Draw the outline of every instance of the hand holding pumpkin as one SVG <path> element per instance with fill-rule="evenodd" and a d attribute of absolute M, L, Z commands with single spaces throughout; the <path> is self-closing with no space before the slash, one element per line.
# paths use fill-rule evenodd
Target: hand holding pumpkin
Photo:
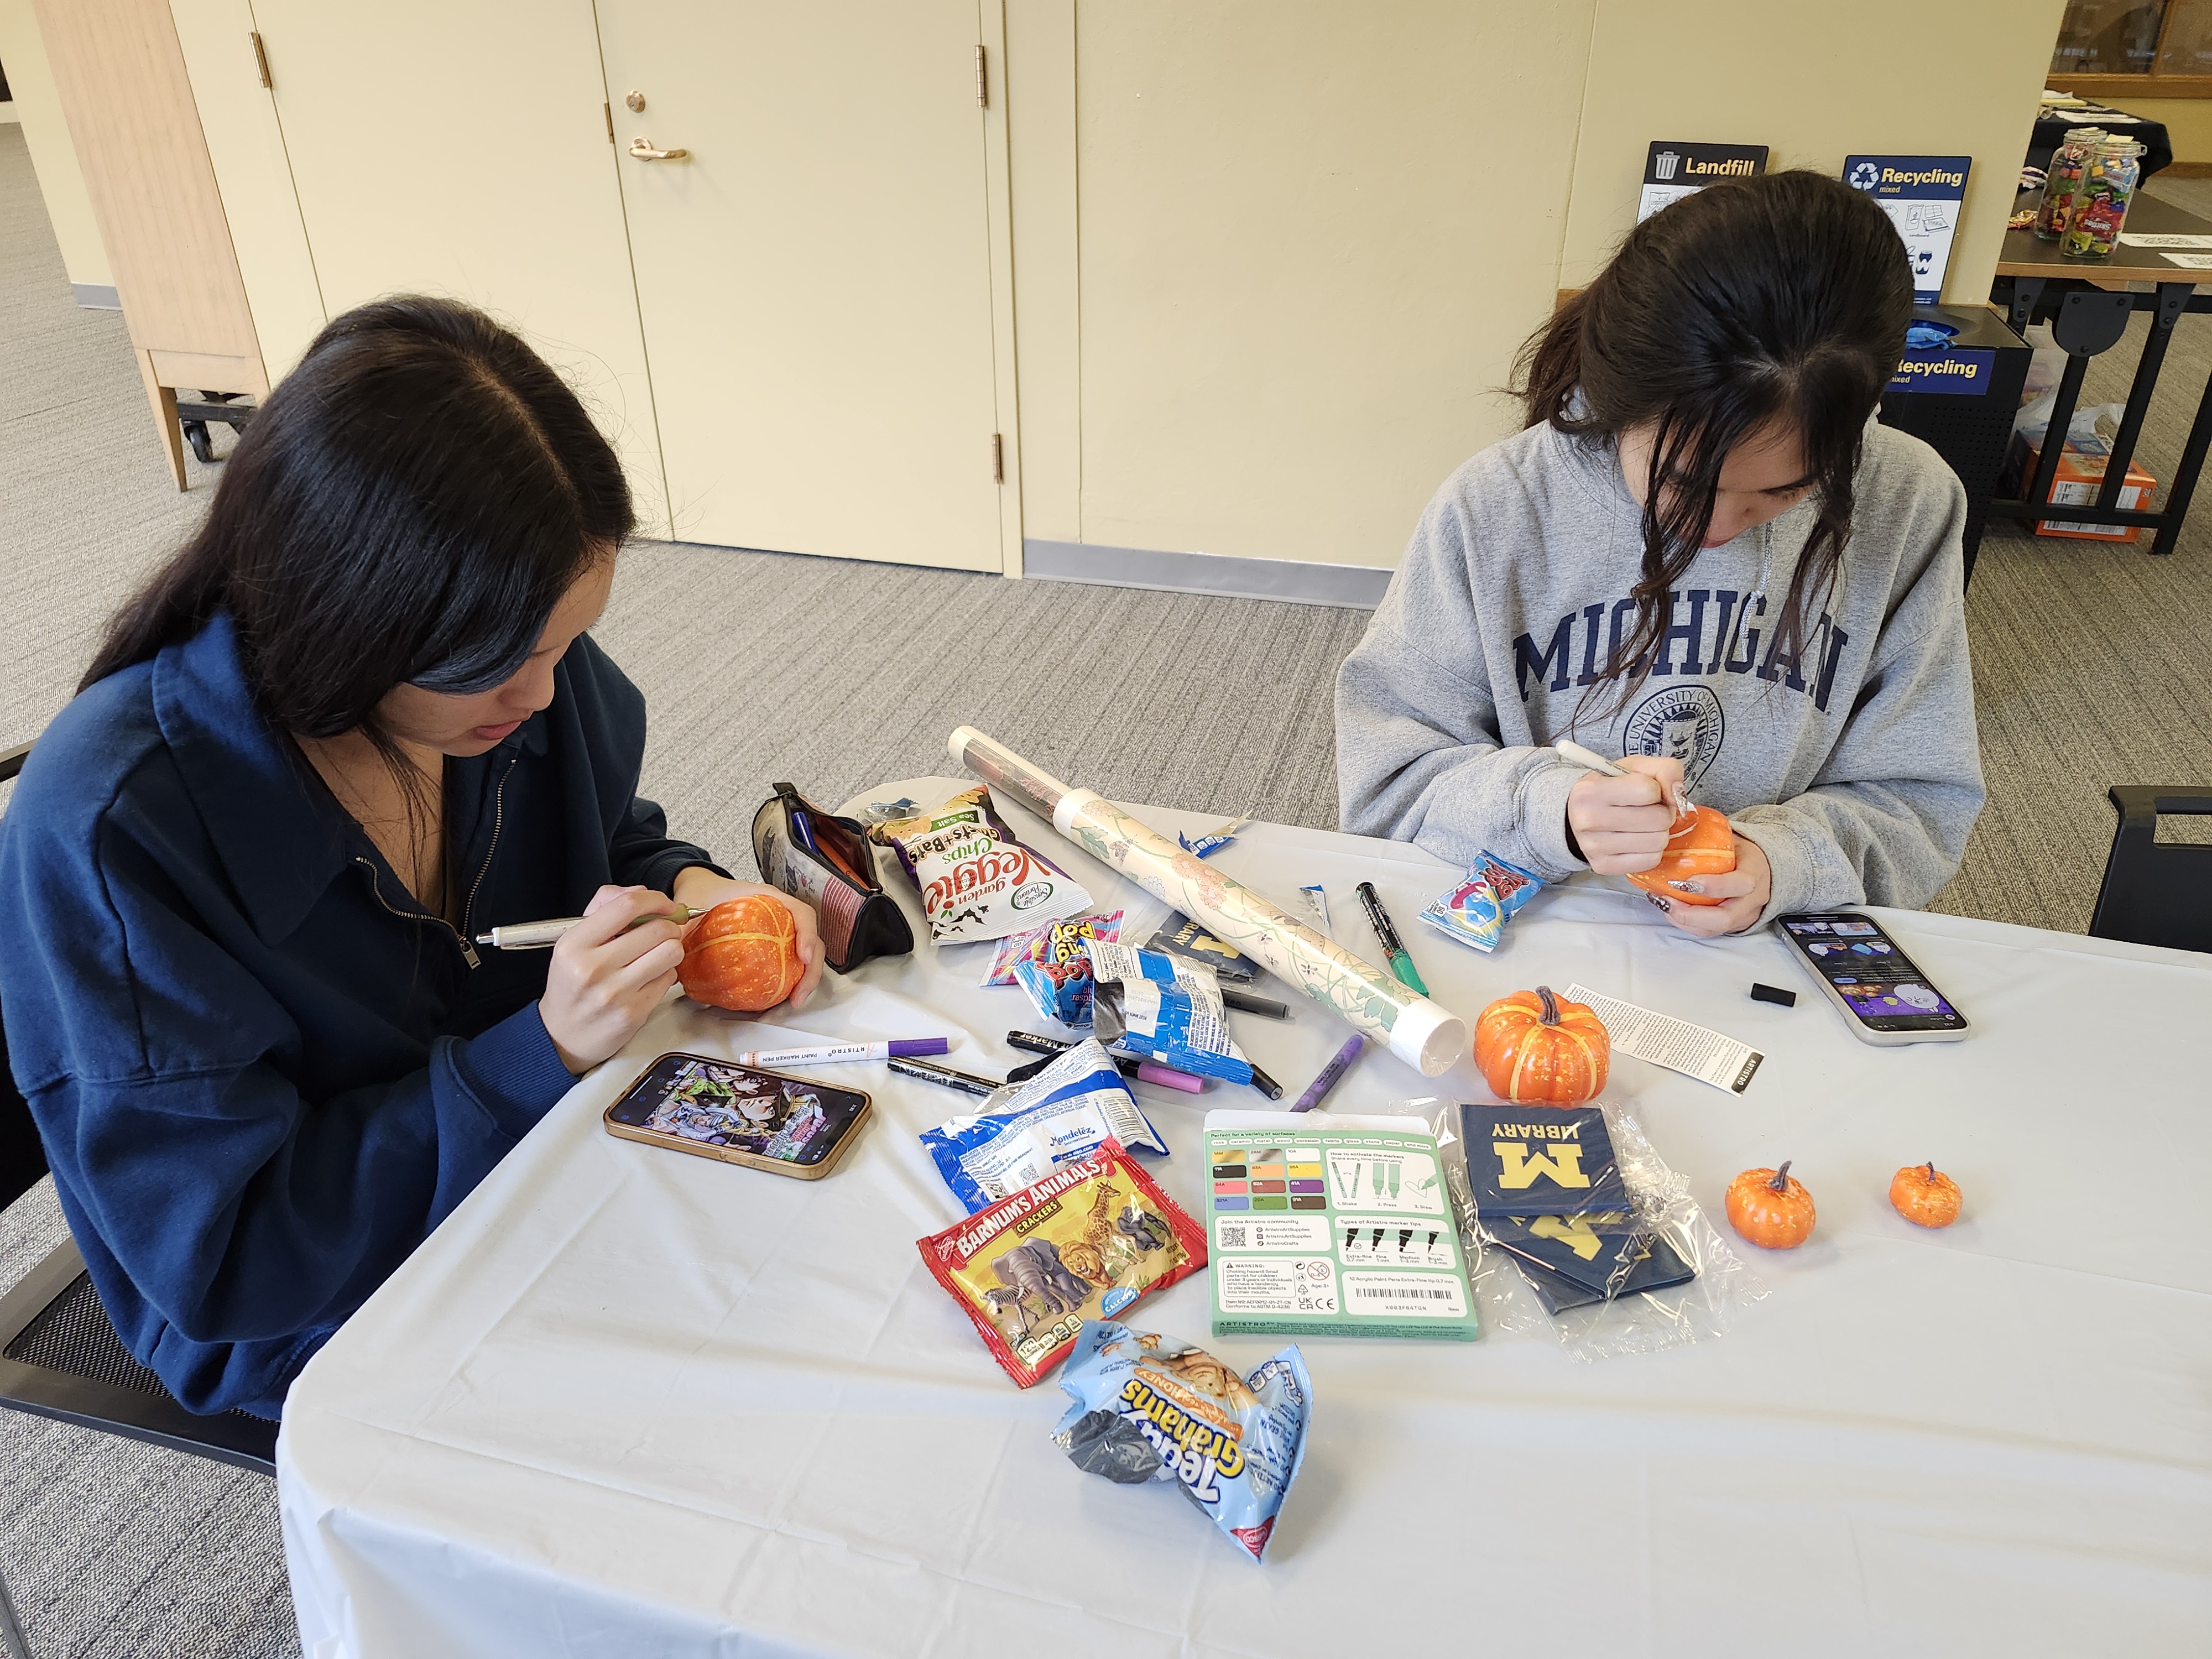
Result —
<path fill-rule="evenodd" d="M 1703 891 L 1700 897 L 1668 889 L 1664 898 L 1655 893 L 1652 901 L 1677 928 L 1693 936 L 1709 938 L 1739 933 L 1757 925 L 1771 899 L 1771 872 L 1767 859 L 1757 842 L 1732 832 L 1735 863 L 1733 871 L 1691 878 Z"/>
<path fill-rule="evenodd" d="M 1653 869 L 1666 852 L 1675 818 L 1673 803 L 1680 788 L 1683 773 L 1680 761 L 1657 757 L 1628 756 L 1620 763 L 1630 775 L 1618 777 L 1595 771 L 1585 772 L 1573 785 L 1567 799 L 1566 819 L 1574 842 L 1592 870 L 1602 874 L 1627 874 Z"/>
<path fill-rule="evenodd" d="M 793 930 L 793 946 L 802 970 L 794 988 L 788 991 L 787 999 L 793 1009 L 805 1006 L 818 983 L 825 957 L 813 908 L 805 902 L 764 884 L 740 882 L 720 876 L 702 866 L 691 866 L 680 872 L 673 886 L 676 898 L 700 916 L 733 899 L 755 898 L 772 902 L 787 912 Z M 687 950 L 696 949 L 701 939 L 697 923 L 687 936 Z M 787 999 L 781 997 L 740 1010 L 757 1012 Z M 687 993 L 690 993 L 690 976 L 685 981 Z M 714 1004 L 736 1008 L 738 1004 Z"/>
<path fill-rule="evenodd" d="M 747 894 L 717 903 L 686 933 L 679 975 L 686 994 L 701 1003 L 742 1012 L 760 1012 L 776 1006 L 799 988 L 807 969 L 799 951 L 796 923 L 790 909 L 766 894 Z"/>

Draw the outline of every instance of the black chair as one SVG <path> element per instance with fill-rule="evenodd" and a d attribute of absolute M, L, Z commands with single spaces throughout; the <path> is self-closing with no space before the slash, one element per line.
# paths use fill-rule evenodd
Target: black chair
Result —
<path fill-rule="evenodd" d="M 185 1411 L 155 1375 L 135 1358 L 117 1335 L 91 1282 L 75 1241 L 66 1237 L 3 1297 L 0 1297 L 0 1408 L 14 1409 L 137 1439 L 272 1475 L 277 1424 L 240 1412 L 204 1417 Z M 0 1036 L 0 1149 L 4 1149 L 9 1203 L 43 1176 L 47 1167 L 29 1109 L 5 1063 L 4 1037 Z M 0 1572 L 0 1637 L 27 1659 L 29 1653 Z M 0 782 L 17 775 L 29 744 L 0 752 Z"/>
<path fill-rule="evenodd" d="M 2156 842 L 2156 823 L 2161 815 L 2212 814 L 2212 787 L 2113 786 L 2108 794 L 2120 815 L 2089 930 L 2090 935 L 2212 953 L 2212 845 Z"/>

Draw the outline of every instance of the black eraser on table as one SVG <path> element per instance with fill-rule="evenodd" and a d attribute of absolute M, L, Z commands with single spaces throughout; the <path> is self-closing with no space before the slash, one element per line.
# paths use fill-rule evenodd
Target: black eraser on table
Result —
<path fill-rule="evenodd" d="M 1797 995 L 1793 991 L 1754 981 L 1750 993 L 1752 999 L 1787 1006 L 1795 1006 Z"/>

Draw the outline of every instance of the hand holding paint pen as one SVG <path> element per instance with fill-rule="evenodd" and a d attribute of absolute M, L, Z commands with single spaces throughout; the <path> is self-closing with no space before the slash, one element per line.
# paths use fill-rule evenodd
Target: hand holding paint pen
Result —
<path fill-rule="evenodd" d="M 1401 984 L 1425 997 L 1429 994 L 1380 901 L 1371 882 L 1362 881 L 1354 890 L 1382 945 L 1394 973 Z"/>
<path fill-rule="evenodd" d="M 1610 799 L 1600 789 L 1585 793 L 1583 780 L 1570 793 L 1566 816 L 1571 842 L 1595 872 L 1624 877 L 1663 910 L 1674 901 L 1701 906 L 1725 902 L 1725 895 L 1708 896 L 1699 876 L 1731 872 L 1736 865 L 1735 832 L 1724 813 L 1692 803 L 1688 798 L 1678 762 L 1662 757 L 1632 772 L 1564 738 L 1553 745 L 1564 758 L 1611 778 L 1650 778 L 1660 787 L 1662 799 L 1656 804 L 1635 793 Z M 1661 805 L 1671 812 L 1663 825 L 1655 822 Z"/>

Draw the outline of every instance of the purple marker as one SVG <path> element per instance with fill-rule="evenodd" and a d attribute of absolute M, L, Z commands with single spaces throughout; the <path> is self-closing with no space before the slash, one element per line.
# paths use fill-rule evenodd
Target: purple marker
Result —
<path fill-rule="evenodd" d="M 1356 1035 L 1345 1043 L 1290 1109 L 1294 1112 L 1307 1112 L 1316 1107 L 1338 1082 L 1364 1047 L 1365 1038 Z"/>
<path fill-rule="evenodd" d="M 834 1044 L 746 1052 L 733 1056 L 735 1064 L 751 1066 L 806 1066 L 854 1061 L 878 1061 L 890 1059 L 943 1054 L 950 1051 L 951 1041 L 942 1036 L 866 1043 Z"/>

